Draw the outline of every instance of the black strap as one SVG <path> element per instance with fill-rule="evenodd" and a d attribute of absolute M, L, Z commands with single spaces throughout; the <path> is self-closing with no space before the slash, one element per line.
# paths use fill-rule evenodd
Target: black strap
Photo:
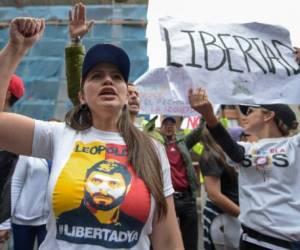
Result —
<path fill-rule="evenodd" d="M 6 220 L 11 217 L 11 181 L 14 170 L 16 164 L 18 159 L 18 155 L 6 151 L 0 150 L 0 223 L 4 222 Z"/>
<path fill-rule="evenodd" d="M 276 238 L 271 236 L 265 235 L 261 233 L 247 227 L 243 225 L 242 226 L 243 232 L 247 234 L 249 236 L 260 241 L 262 241 L 278 246 L 289 249 L 293 248 L 292 247 L 292 243 L 288 241 L 281 239 Z"/>
<path fill-rule="evenodd" d="M 178 199 L 188 197 L 192 197 L 192 193 L 189 189 L 183 192 L 175 191 L 173 194 L 173 196 L 176 200 L 176 198 Z"/>

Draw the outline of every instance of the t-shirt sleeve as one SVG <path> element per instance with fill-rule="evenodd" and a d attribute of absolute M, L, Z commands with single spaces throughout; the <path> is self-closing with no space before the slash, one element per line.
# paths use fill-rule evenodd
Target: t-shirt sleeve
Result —
<path fill-rule="evenodd" d="M 220 177 L 222 174 L 223 170 L 212 157 L 211 158 L 210 156 L 208 160 L 201 158 L 199 162 L 201 173 L 205 176 L 211 176 Z"/>
<path fill-rule="evenodd" d="M 300 148 L 300 133 L 296 134 L 296 135 L 292 137 L 293 142 L 297 145 L 296 146 Z"/>
<path fill-rule="evenodd" d="M 35 120 L 35 125 L 33 142 L 32 149 L 32 156 L 40 158 L 44 158 L 49 160 L 53 157 L 55 134 L 58 130 L 58 126 L 62 124 L 63 123 L 53 122 L 48 122 L 37 120 Z"/>
<path fill-rule="evenodd" d="M 11 186 L 11 210 L 13 215 L 14 211 L 15 208 L 20 195 L 26 179 L 28 168 L 27 164 L 28 162 L 28 157 L 26 156 L 20 156 L 18 160 L 13 174 Z"/>
<path fill-rule="evenodd" d="M 242 162 L 245 154 L 244 148 L 235 141 L 232 138 L 227 131 L 220 122 L 216 126 L 212 127 L 207 127 L 207 128 L 214 139 L 223 150 L 228 156 L 232 160 L 238 163 Z"/>
<path fill-rule="evenodd" d="M 171 177 L 170 166 L 165 150 L 164 146 L 160 143 L 156 141 L 153 140 L 158 150 L 159 156 L 161 162 L 163 178 L 164 189 L 164 193 L 165 197 L 172 195 L 174 192 L 174 190 L 172 184 Z"/>
<path fill-rule="evenodd" d="M 0 225 L 0 230 L 7 230 L 11 229 L 11 222 L 10 218 L 8 219 L 2 223 Z"/>

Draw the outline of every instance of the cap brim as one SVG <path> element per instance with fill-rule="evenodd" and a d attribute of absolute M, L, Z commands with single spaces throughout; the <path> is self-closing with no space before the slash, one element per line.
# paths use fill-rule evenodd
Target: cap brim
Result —
<path fill-rule="evenodd" d="M 166 122 L 167 121 L 171 121 L 176 124 L 176 119 L 172 117 L 167 117 L 162 120 L 162 124 Z"/>

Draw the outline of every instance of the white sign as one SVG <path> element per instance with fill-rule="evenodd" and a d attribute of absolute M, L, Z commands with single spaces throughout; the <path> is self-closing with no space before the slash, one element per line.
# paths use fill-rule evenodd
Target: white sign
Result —
<path fill-rule="evenodd" d="M 139 92 L 140 96 L 140 114 L 158 114 L 188 116 L 195 115 L 199 114 L 192 110 L 189 105 L 187 98 L 187 89 L 193 87 L 192 80 L 183 68 L 167 67 L 169 68 L 160 68 L 152 70 L 146 73 L 138 79 L 135 83 Z"/>
<path fill-rule="evenodd" d="M 292 45 L 300 47 L 300 31 L 297 25 L 299 17 L 300 1 L 298 0 L 272 1 L 250 0 L 252 1 L 230 0 L 223 1 L 217 0 L 184 0 L 184 2 L 181 0 L 148 0 L 147 27 L 148 48 L 149 64 L 149 68 L 152 69 L 152 65 L 157 64 L 161 59 L 162 48 L 160 39 L 158 19 L 162 17 L 170 16 L 185 20 L 194 21 L 201 23 L 244 23 L 255 22 L 266 23 L 276 25 L 281 25 L 287 28 L 291 33 Z"/>
<path fill-rule="evenodd" d="M 171 66 L 170 67 L 153 69 L 147 72 L 134 82 L 140 94 L 140 114 L 159 114 L 179 116 L 199 116 L 199 113 L 195 112 L 190 106 L 187 97 L 189 88 L 195 88 L 195 86 L 192 79 L 186 71 L 184 67 L 179 68 Z M 214 105 L 215 114 L 219 109 L 220 105 Z"/>
<path fill-rule="evenodd" d="M 300 69 L 295 60 L 289 37 L 289 32 L 281 27 L 257 23 L 237 24 L 201 24 L 194 22 L 187 22 L 168 17 L 160 20 L 162 38 L 165 44 L 165 56 L 156 67 L 166 66 L 165 67 L 150 71 L 135 82 L 140 88 L 143 103 L 144 94 L 152 99 L 142 104 L 142 112 L 161 111 L 156 113 L 169 113 L 180 115 L 187 115 L 188 109 L 187 94 L 189 87 L 203 87 L 207 90 L 210 100 L 214 103 L 222 104 L 257 103 L 277 103 L 300 104 Z M 146 93 L 143 91 L 151 91 Z"/>

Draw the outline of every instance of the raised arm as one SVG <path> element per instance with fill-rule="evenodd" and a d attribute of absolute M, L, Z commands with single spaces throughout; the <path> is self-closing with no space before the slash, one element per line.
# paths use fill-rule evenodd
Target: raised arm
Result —
<path fill-rule="evenodd" d="M 0 148 L 19 154 L 24 154 L 26 155 L 31 154 L 34 128 L 34 120 L 30 118 L 15 114 L 3 112 L 6 94 L 11 77 L 19 64 L 28 51 L 41 37 L 43 33 L 45 25 L 44 20 L 32 18 L 16 18 L 11 23 L 9 40 L 7 44 L 0 52 L 0 131 Z"/>
<path fill-rule="evenodd" d="M 236 143 L 231 137 L 225 128 L 219 123 L 217 118 L 214 114 L 212 105 L 208 99 L 205 89 L 198 88 L 194 90 L 190 89 L 188 94 L 189 100 L 191 107 L 202 115 L 206 122 L 208 129 L 215 140 L 232 160 L 236 162 L 240 162 L 243 160 L 245 151 L 243 147 Z"/>
<path fill-rule="evenodd" d="M 188 135 L 186 135 L 184 139 L 188 149 L 194 148 L 192 147 L 197 144 L 199 141 L 200 140 L 203 129 L 205 126 L 205 122 L 203 122 L 201 121 L 197 128 L 193 129 Z"/>
<path fill-rule="evenodd" d="M 95 21 L 86 21 L 86 8 L 84 4 L 80 3 L 74 5 L 73 9 L 69 11 L 69 24 L 68 24 L 71 43 L 66 47 L 65 52 L 66 74 L 68 90 L 68 95 L 74 106 L 79 103 L 78 97 L 78 93 L 80 89 L 81 71 L 83 60 L 85 53 L 85 49 L 81 42 L 82 37 L 84 37 L 89 31 L 93 25 Z"/>
<path fill-rule="evenodd" d="M 202 118 L 200 121 L 200 123 L 197 128 L 193 129 L 189 134 L 184 137 L 184 140 L 188 149 L 190 150 L 195 145 L 198 143 L 201 137 L 203 129 L 205 125 L 205 123 Z M 198 98 L 201 98 L 200 95 L 193 95 L 192 98 L 189 99 L 190 103 L 190 105 L 193 109 L 199 113 L 195 107 L 198 105 L 199 101 L 202 101 Z"/>
<path fill-rule="evenodd" d="M 77 3 L 79 4 L 75 4 L 73 8 L 69 12 L 69 34 L 72 41 L 75 42 L 82 39 L 89 31 L 92 27 L 94 23 L 94 21 L 93 20 L 89 21 L 86 20 L 86 6 L 82 3 Z"/>

